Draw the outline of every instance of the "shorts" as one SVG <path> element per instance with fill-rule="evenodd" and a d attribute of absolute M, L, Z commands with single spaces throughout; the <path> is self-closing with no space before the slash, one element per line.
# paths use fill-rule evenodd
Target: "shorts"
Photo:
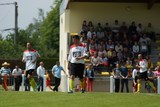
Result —
<path fill-rule="evenodd" d="M 31 70 L 27 70 L 26 73 L 26 77 L 28 77 L 28 74 L 33 75 L 34 69 L 29 69 Z"/>
<path fill-rule="evenodd" d="M 85 65 L 83 64 L 77 63 L 79 64 L 75 63 L 71 63 L 71 64 L 70 68 L 71 67 L 70 71 L 70 75 L 75 75 L 73 76 L 80 78 L 78 79 L 83 79 L 83 77 Z"/>
<path fill-rule="evenodd" d="M 140 79 L 144 79 L 146 82 L 147 78 L 148 80 L 147 71 L 146 71 L 142 73 L 140 73 Z"/>

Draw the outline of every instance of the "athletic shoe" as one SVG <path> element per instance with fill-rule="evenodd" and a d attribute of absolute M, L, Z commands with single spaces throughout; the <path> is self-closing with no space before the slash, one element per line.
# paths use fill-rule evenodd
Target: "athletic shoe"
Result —
<path fill-rule="evenodd" d="M 72 94 L 74 92 L 71 90 L 67 93 Z"/>
<path fill-rule="evenodd" d="M 85 93 L 85 90 L 83 89 L 82 88 L 81 93 Z"/>

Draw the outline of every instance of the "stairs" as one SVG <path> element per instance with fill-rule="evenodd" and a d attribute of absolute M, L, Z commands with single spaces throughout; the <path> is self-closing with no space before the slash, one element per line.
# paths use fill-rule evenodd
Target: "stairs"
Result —
<path fill-rule="evenodd" d="M 156 38 L 157 39 L 156 42 L 153 42 L 152 40 L 151 47 L 151 53 L 150 57 L 152 62 L 153 62 L 154 66 L 156 66 L 156 62 L 157 63 L 160 52 L 160 35 L 157 35 Z"/>

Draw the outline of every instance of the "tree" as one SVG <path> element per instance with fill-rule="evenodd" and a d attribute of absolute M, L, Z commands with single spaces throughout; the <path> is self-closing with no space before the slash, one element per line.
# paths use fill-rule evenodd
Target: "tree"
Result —
<path fill-rule="evenodd" d="M 59 15 L 60 1 L 56 0 L 55 3 L 56 6 L 53 8 L 52 6 L 52 9 L 48 14 L 46 18 L 42 24 L 41 28 L 40 26 L 41 38 L 42 44 L 46 44 L 44 45 L 43 46 L 43 50 L 45 51 L 44 56 L 47 57 L 58 57 L 59 53 L 58 55 L 59 49 Z"/>

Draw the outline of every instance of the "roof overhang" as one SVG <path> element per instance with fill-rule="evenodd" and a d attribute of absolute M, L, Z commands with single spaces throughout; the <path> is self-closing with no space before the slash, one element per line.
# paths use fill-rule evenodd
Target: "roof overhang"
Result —
<path fill-rule="evenodd" d="M 61 4 L 60 10 L 60 14 L 62 14 L 65 10 L 66 9 L 67 9 L 70 2 L 105 2 L 108 3 L 106 2 L 119 3 L 146 3 L 147 5 L 147 9 L 151 9 L 155 3 L 160 3 L 160 0 L 63 0 Z"/>

